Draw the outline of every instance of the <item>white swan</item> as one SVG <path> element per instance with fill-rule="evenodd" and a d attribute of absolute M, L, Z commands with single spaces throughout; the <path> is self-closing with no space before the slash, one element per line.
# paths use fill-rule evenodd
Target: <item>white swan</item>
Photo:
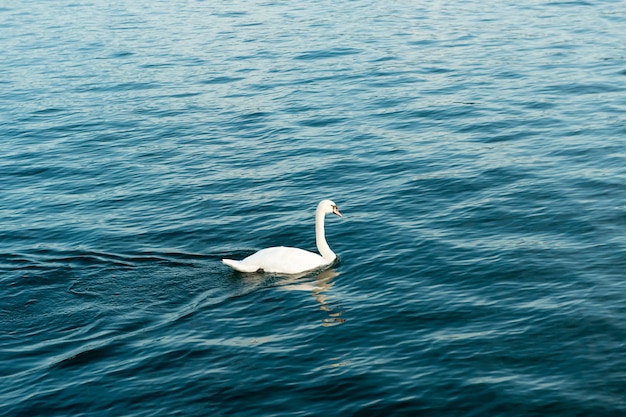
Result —
<path fill-rule="evenodd" d="M 318 205 L 315 218 L 316 240 L 317 247 L 321 255 L 298 248 L 280 246 L 263 249 L 251 255 L 240 261 L 228 259 L 222 259 L 223 263 L 240 272 L 259 272 L 292 274 L 296 274 L 321 268 L 329 265 L 336 259 L 336 255 L 330 248 L 325 239 L 324 224 L 325 215 L 332 213 L 340 217 L 342 216 L 336 204 L 329 200 L 323 200 Z"/>

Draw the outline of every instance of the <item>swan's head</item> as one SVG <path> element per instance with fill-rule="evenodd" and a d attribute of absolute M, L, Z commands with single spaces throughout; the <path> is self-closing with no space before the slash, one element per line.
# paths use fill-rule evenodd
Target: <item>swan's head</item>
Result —
<path fill-rule="evenodd" d="M 337 206 L 333 201 L 329 200 L 324 200 L 319 203 L 317 210 L 321 211 L 325 214 L 334 214 L 340 217 L 342 217 L 342 216 Z"/>

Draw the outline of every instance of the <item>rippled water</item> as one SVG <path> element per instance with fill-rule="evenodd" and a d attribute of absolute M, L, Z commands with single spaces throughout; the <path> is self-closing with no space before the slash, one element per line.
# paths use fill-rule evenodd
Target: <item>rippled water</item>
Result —
<path fill-rule="evenodd" d="M 290 2 L 40 1 L 0 2 L 0 334 L 0 416 L 320 415 L 365 416 L 626 415 L 626 65 L 624 1 L 432 2 Z M 287 245 L 314 250 L 313 211 L 321 198 L 332 198 L 345 214 L 342 219 L 328 217 L 325 234 L 342 261 L 329 271 L 302 277 L 237 274 L 219 262 L 222 257 L 240 258 L 266 246 Z"/>

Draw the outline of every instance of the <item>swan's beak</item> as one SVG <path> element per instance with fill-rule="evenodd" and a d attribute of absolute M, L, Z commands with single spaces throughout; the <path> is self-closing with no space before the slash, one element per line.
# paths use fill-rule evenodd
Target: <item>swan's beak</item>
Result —
<path fill-rule="evenodd" d="M 333 214 L 338 215 L 336 216 L 342 217 L 342 215 L 339 211 L 339 210 L 337 206 L 333 206 Z"/>

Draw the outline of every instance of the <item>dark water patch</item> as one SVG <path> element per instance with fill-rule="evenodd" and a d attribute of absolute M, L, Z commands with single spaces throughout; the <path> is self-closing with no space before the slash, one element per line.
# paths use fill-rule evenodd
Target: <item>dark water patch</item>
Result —
<path fill-rule="evenodd" d="M 109 58 L 117 59 L 118 58 L 124 58 L 129 57 L 135 55 L 135 53 L 128 51 L 119 51 L 110 55 Z"/>
<path fill-rule="evenodd" d="M 242 77 L 227 77 L 221 76 L 223 77 L 217 77 L 203 81 L 203 84 L 209 84 L 207 85 L 218 84 L 227 84 L 236 82 L 245 79 Z"/>
<path fill-rule="evenodd" d="M 338 124 L 344 123 L 347 121 L 345 118 L 335 117 L 327 117 L 325 118 L 317 118 L 308 120 L 304 120 L 300 122 L 301 125 L 309 127 L 323 127 Z"/>
<path fill-rule="evenodd" d="M 561 1 L 557 2 L 550 2 L 546 3 L 546 6 L 560 7 L 579 6 L 593 6 L 594 4 L 589 2 L 583 1 Z"/>
<path fill-rule="evenodd" d="M 361 49 L 349 48 L 329 48 L 331 49 L 315 50 L 309 51 L 298 55 L 293 58 L 299 60 L 304 60 L 306 61 L 311 60 L 326 59 L 354 55 L 362 53 Z"/>
<path fill-rule="evenodd" d="M 102 361 L 108 358 L 113 357 L 120 353 L 112 346 L 107 345 L 103 346 L 91 346 L 83 347 L 70 353 L 65 358 L 61 358 L 56 364 L 52 365 L 62 370 L 68 370 L 68 369 L 85 367 L 87 365 L 93 365 L 94 362 Z"/>
<path fill-rule="evenodd" d="M 46 108 L 48 109 L 43 109 L 33 112 L 33 115 L 39 115 L 43 116 L 48 115 L 52 115 L 65 111 L 64 109 L 52 108 Z"/>
<path fill-rule="evenodd" d="M 183 93 L 179 93 L 170 95 L 169 97 L 174 98 L 182 98 L 180 99 L 194 97 L 202 95 L 204 93 L 198 92 L 187 92 Z"/>
<path fill-rule="evenodd" d="M 122 83 L 118 84 L 114 83 L 104 84 L 83 84 L 78 87 L 75 91 L 79 93 L 97 93 L 116 92 L 120 92 L 136 90 L 140 91 L 143 90 L 149 90 L 158 88 L 158 86 L 151 82 L 129 82 L 127 83 Z"/>
<path fill-rule="evenodd" d="M 422 73 L 429 74 L 446 74 L 453 73 L 455 70 L 451 68 L 435 67 L 428 67 L 426 68 L 422 68 Z"/>
<path fill-rule="evenodd" d="M 215 13 L 215 16 L 222 18 L 230 18 L 232 17 L 237 18 L 248 15 L 248 12 L 244 11 L 227 11 L 225 12 Z"/>
<path fill-rule="evenodd" d="M 559 93 L 576 95 L 599 94 L 612 93 L 616 93 L 624 91 L 623 87 L 613 85 L 596 83 L 592 84 L 581 84 L 570 83 L 566 84 L 559 84 L 546 87 L 545 92 L 554 93 Z"/>
<path fill-rule="evenodd" d="M 528 102 L 525 106 L 530 109 L 541 110 L 549 110 L 554 108 L 557 106 L 556 103 L 547 101 L 531 101 L 533 102 Z"/>
<path fill-rule="evenodd" d="M 490 135 L 479 139 L 483 142 L 488 143 L 494 143 L 514 141 L 518 141 L 538 136 L 541 133 L 530 131 L 525 131 L 509 132 L 502 134 L 493 134 L 493 130 Z M 505 128 L 510 127 L 505 125 L 505 127 L 503 130 L 509 130 Z M 499 130 L 496 126 L 496 130 Z M 507 124 L 510 125 L 510 123 Z"/>

